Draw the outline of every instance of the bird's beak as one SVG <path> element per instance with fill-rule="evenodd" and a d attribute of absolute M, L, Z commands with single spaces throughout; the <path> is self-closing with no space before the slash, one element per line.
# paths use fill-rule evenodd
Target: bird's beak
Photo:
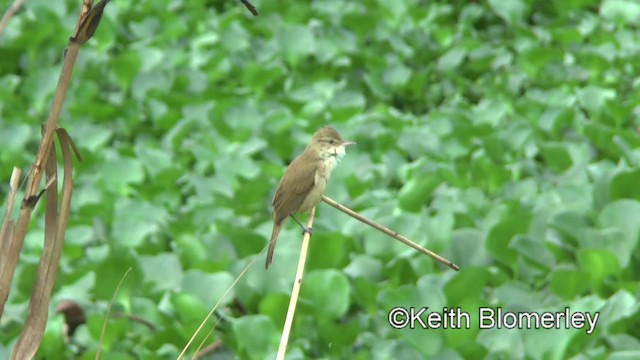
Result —
<path fill-rule="evenodd" d="M 357 142 L 349 141 L 344 141 L 342 144 L 342 146 L 355 145 L 356 143 Z"/>

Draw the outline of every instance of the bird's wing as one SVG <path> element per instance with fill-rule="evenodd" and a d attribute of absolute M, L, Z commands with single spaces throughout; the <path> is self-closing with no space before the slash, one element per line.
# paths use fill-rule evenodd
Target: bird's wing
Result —
<path fill-rule="evenodd" d="M 283 176 L 276 190 L 273 200 L 274 214 L 277 214 L 275 221 L 278 223 L 299 209 L 311 189 L 315 185 L 316 179 L 316 162 L 298 164 L 300 157 L 297 157 L 289 166 L 288 171 L 295 164 L 297 170 L 294 176 Z"/>

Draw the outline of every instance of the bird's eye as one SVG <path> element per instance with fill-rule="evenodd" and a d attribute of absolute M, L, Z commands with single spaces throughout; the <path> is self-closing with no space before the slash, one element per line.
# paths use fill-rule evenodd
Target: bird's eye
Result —
<path fill-rule="evenodd" d="M 328 140 L 329 144 L 333 145 L 334 143 L 335 145 L 335 140 L 334 139 L 330 139 Z"/>

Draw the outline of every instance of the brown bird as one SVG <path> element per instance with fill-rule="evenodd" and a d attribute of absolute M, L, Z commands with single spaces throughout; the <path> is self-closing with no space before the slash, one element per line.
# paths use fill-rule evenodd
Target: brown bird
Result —
<path fill-rule="evenodd" d="M 295 158 L 288 167 L 280 181 L 275 193 L 272 203 L 274 210 L 273 215 L 274 225 L 266 260 L 266 269 L 270 268 L 279 232 L 285 220 L 290 216 L 301 226 L 304 232 L 312 233 L 313 229 L 304 225 L 294 217 L 293 213 L 306 213 L 319 204 L 325 191 L 330 175 L 340 158 L 345 155 L 345 147 L 356 143 L 349 141 L 343 141 L 336 129 L 329 127 L 323 127 L 316 132 L 311 141 L 302 154 Z"/>

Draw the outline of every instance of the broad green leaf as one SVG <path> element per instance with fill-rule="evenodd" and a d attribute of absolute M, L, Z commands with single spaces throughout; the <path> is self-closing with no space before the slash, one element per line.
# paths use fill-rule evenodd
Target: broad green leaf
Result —
<path fill-rule="evenodd" d="M 349 247 L 350 239 L 347 237 L 340 234 L 335 234 L 323 233 L 315 235 L 310 244 L 309 251 L 312 255 L 310 259 L 308 259 L 308 266 L 311 268 L 333 268 L 341 265 L 347 260 L 349 253 Z"/>
<path fill-rule="evenodd" d="M 288 25 L 277 29 L 277 38 L 280 46 L 286 59 L 295 66 L 297 64 L 301 61 L 303 57 L 312 54 L 315 50 L 315 38 L 311 30 L 304 26 L 300 25 Z"/>
<path fill-rule="evenodd" d="M 554 270 L 551 275 L 551 282 L 550 286 L 552 291 L 557 295 L 567 300 L 573 299 L 587 292 L 589 277 L 586 272 L 581 271 L 569 268 L 562 267 Z"/>
<path fill-rule="evenodd" d="M 140 258 L 142 269 L 143 267 L 146 282 L 151 282 L 154 289 L 160 291 L 177 289 L 183 276 L 183 271 L 178 258 L 173 253 L 165 253 L 152 256 L 141 256 Z"/>
<path fill-rule="evenodd" d="M 473 267 L 464 267 L 444 286 L 444 290 L 449 306 L 458 306 L 467 299 L 479 297 L 490 278 L 489 272 L 485 268 Z"/>
<path fill-rule="evenodd" d="M 437 66 L 440 71 L 453 71 L 462 63 L 464 59 L 467 55 L 466 49 L 455 47 L 457 48 L 453 48 L 442 56 L 438 60 Z"/>
<path fill-rule="evenodd" d="M 398 201 L 401 208 L 408 211 L 417 212 L 428 204 L 428 200 L 434 190 L 442 181 L 432 174 L 419 174 L 421 175 L 416 175 L 404 184 L 398 195 Z"/>
<path fill-rule="evenodd" d="M 620 290 L 607 299 L 606 303 L 599 309 L 600 317 L 598 324 L 599 330 L 604 333 L 615 333 L 615 326 L 616 322 L 626 319 L 636 317 L 639 309 L 639 306 L 636 298 L 631 294 L 623 290 Z"/>
<path fill-rule="evenodd" d="M 372 257 L 365 255 L 358 255 L 351 259 L 350 263 L 344 270 L 345 273 L 352 278 L 358 278 L 362 277 L 374 281 L 380 279 L 382 272 L 382 265 L 379 260 L 377 260 Z"/>
<path fill-rule="evenodd" d="M 163 207 L 140 200 L 136 201 L 125 199 L 120 199 L 116 201 L 114 212 L 114 218 L 112 228 L 112 236 L 114 241 L 123 246 L 130 247 L 135 247 L 139 246 L 151 235 L 157 233 L 166 222 L 169 216 L 167 212 Z"/>
<path fill-rule="evenodd" d="M 525 352 L 533 358 L 543 359 L 546 358 L 562 358 L 570 344 L 576 330 L 566 329 L 562 327 L 559 329 L 553 329 L 550 331 L 547 329 L 541 329 L 523 330 L 522 332 L 525 334 L 524 339 Z M 563 311 L 557 311 L 561 313 Z"/>
<path fill-rule="evenodd" d="M 104 162 L 99 170 L 104 186 L 112 192 L 121 195 L 128 195 L 132 190 L 130 186 L 138 184 L 144 180 L 145 176 L 142 164 L 138 159 L 130 158 L 120 158 L 116 159 L 111 159 Z"/>
<path fill-rule="evenodd" d="M 588 275 L 590 288 L 592 291 L 599 292 L 605 287 L 605 282 L 608 277 L 614 277 L 619 275 L 620 271 L 620 266 L 614 254 L 606 250 L 588 249 L 578 251 L 578 261 L 580 270 Z"/>
<path fill-rule="evenodd" d="M 549 249 L 547 249 L 544 242 L 528 236 L 523 236 L 517 235 L 509 246 L 514 249 L 524 258 L 538 265 L 548 268 L 553 268 L 555 265 L 555 258 Z"/>
<path fill-rule="evenodd" d="M 231 286 L 234 280 L 233 276 L 227 272 L 207 273 L 197 270 L 187 270 L 181 280 L 181 291 L 197 296 L 203 305 L 213 308 L 219 302 L 222 304 L 227 304 L 233 301 L 234 293 L 233 289 L 227 293 L 223 299 L 223 296 Z"/>
<path fill-rule="evenodd" d="M 177 317 L 182 324 L 187 324 L 189 328 L 194 330 L 198 327 L 194 325 L 202 320 L 207 312 L 208 306 L 201 301 L 196 295 L 186 292 L 178 292 L 172 294 L 170 299 L 173 311 L 175 311 Z"/>
<path fill-rule="evenodd" d="M 126 51 L 117 55 L 113 60 L 112 66 L 116 80 L 121 88 L 128 90 L 131 86 L 132 80 L 140 70 L 142 65 L 142 60 L 140 54 L 136 51 Z"/>
<path fill-rule="evenodd" d="M 260 300 L 258 307 L 260 313 L 269 316 L 273 322 L 279 328 L 283 326 L 285 321 L 287 311 L 289 302 L 289 298 L 288 294 L 278 293 L 269 293 Z"/>
<path fill-rule="evenodd" d="M 600 9 L 600 13 L 604 18 L 615 21 L 624 25 L 637 23 L 640 18 L 640 4 L 634 1 L 626 0 L 606 0 L 602 2 Z"/>
<path fill-rule="evenodd" d="M 511 266 L 515 266 L 516 252 L 510 245 L 516 235 L 526 233 L 529 227 L 531 216 L 524 212 L 510 214 L 501 219 L 500 222 L 493 226 L 487 235 L 487 250 L 493 255 L 496 260 Z"/>
<path fill-rule="evenodd" d="M 110 300 L 117 291 L 117 298 L 124 300 L 139 293 L 142 289 L 144 273 L 140 260 L 134 252 L 129 250 L 125 250 L 120 247 L 116 247 L 115 249 L 110 251 L 107 257 L 102 261 L 95 264 L 96 284 L 92 292 L 96 299 Z M 122 279 L 122 286 L 117 290 Z M 131 271 L 127 274 L 130 267 Z"/>
<path fill-rule="evenodd" d="M 545 143 L 540 147 L 541 153 L 546 162 L 551 170 L 557 172 L 561 172 L 565 171 L 570 168 L 572 164 L 572 160 L 569 151 L 566 146 L 567 145 L 556 143 Z"/>
<path fill-rule="evenodd" d="M 231 53 L 247 50 L 250 46 L 250 34 L 243 28 L 239 22 L 233 22 L 221 35 L 221 44 Z"/>
<path fill-rule="evenodd" d="M 612 177 L 609 185 L 610 189 L 610 196 L 611 200 L 624 199 L 631 199 L 640 201 L 640 189 L 638 186 L 640 179 L 640 170 L 630 170 L 626 171 L 621 171 Z"/>
<path fill-rule="evenodd" d="M 412 70 L 404 65 L 398 62 L 394 62 L 389 65 L 385 72 L 383 74 L 383 80 L 386 85 L 392 88 L 400 88 L 406 85 L 410 78 L 412 74 Z"/>
<path fill-rule="evenodd" d="M 510 25 L 514 25 L 520 23 L 524 18 L 525 14 L 528 10 L 527 5 L 524 1 L 520 0 L 508 0 L 504 1 L 494 0 L 490 0 L 489 4 L 494 12 Z"/>
<path fill-rule="evenodd" d="M 614 100 L 616 95 L 615 91 L 611 89 L 602 88 L 594 86 L 589 86 L 582 89 L 577 89 L 577 98 L 581 105 L 591 112 L 596 114 L 600 112 L 606 101 L 610 100 Z"/>
<path fill-rule="evenodd" d="M 303 297 L 312 304 L 313 311 L 321 318 L 335 319 L 343 316 L 348 309 L 350 302 L 350 290 L 347 278 L 339 272 L 334 270 L 317 270 L 309 273 L 305 278 L 301 292 Z"/>
<path fill-rule="evenodd" d="M 598 222 L 601 227 L 608 229 L 617 230 L 616 235 L 622 235 L 617 237 L 617 242 L 618 246 L 613 250 L 616 255 L 621 266 L 626 267 L 631 259 L 633 250 L 636 249 L 640 232 L 640 202 L 633 200 L 619 200 L 609 204 L 603 209 L 598 218 Z"/>
<path fill-rule="evenodd" d="M 514 331 L 511 329 L 498 329 L 494 328 L 481 332 L 477 341 L 484 346 L 488 353 L 488 357 L 509 358 L 513 359 L 523 357 L 525 353 L 524 335 L 519 331 Z"/>
<path fill-rule="evenodd" d="M 108 142 L 113 137 L 113 130 L 105 126 L 96 126 L 92 124 L 84 123 L 74 124 L 73 129 L 70 129 L 72 137 L 77 145 L 80 149 L 84 148 L 91 152 L 96 152 Z M 84 153 L 80 150 L 82 155 Z"/>
<path fill-rule="evenodd" d="M 238 343 L 238 349 L 251 359 L 262 359 L 268 356 L 271 352 L 276 350 L 279 336 L 278 331 L 268 317 L 261 315 L 249 315 L 236 319 L 232 323 L 233 332 Z"/>

